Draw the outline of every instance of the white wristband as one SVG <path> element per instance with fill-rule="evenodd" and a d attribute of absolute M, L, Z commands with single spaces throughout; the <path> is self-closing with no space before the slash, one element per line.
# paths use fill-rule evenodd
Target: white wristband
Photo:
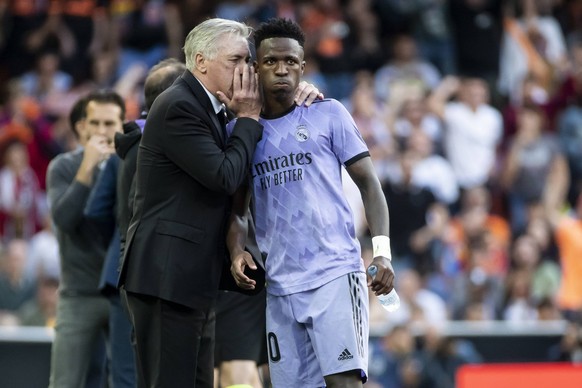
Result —
<path fill-rule="evenodd" d="M 390 242 L 390 238 L 384 235 L 380 235 L 372 237 L 373 253 L 373 258 L 380 256 L 387 257 L 390 261 L 392 258 L 391 253 Z"/>

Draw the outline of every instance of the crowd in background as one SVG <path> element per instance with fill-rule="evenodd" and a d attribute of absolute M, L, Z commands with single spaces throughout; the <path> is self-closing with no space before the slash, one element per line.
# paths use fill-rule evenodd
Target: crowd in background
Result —
<path fill-rule="evenodd" d="M 563 348 L 548 353 L 549 360 L 581 359 L 582 285 L 582 61 L 582 0 L 293 0 L 215 1 L 191 0 L 0 0 L 0 325 L 53 325 L 59 278 L 58 246 L 52 233 L 45 192 L 45 176 L 48 163 L 55 156 L 78 146 L 66 119 L 73 103 L 92 89 L 113 88 L 126 100 L 128 120 L 137 119 L 143 107 L 143 80 L 149 68 L 166 57 L 184 58 L 181 50 L 186 32 L 205 18 L 216 16 L 257 24 L 275 15 L 296 20 L 307 34 L 305 80 L 313 83 L 328 97 L 340 100 L 350 111 L 371 153 L 390 208 L 391 238 L 397 290 L 403 302 L 397 313 L 388 314 L 372 299 L 371 326 L 385 330 L 386 336 L 372 345 L 372 354 L 383 354 L 382 363 L 371 363 L 371 373 L 382 384 L 445 382 L 460 363 L 479 361 L 479 355 L 466 346 L 441 339 L 438 331 L 450 320 L 501 320 L 516 322 L 565 319 L 573 323 L 564 337 Z M 366 225 L 359 200 L 346 176 L 345 189 L 351 200 L 365 260 L 371 260 Z M 426 328 L 424 346 L 419 352 L 414 345 L 412 330 L 417 324 Z"/>

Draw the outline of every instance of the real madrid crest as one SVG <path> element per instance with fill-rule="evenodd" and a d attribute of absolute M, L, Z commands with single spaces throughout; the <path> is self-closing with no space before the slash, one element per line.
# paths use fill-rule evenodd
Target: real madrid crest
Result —
<path fill-rule="evenodd" d="M 302 124 L 298 126 L 297 127 L 295 134 L 295 139 L 300 142 L 304 142 L 308 140 L 310 138 L 310 134 L 309 131 L 305 125 Z"/>

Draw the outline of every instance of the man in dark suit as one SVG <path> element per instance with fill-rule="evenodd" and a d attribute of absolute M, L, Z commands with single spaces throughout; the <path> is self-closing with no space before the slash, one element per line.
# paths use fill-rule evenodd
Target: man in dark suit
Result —
<path fill-rule="evenodd" d="M 261 103 L 254 69 L 247 64 L 250 59 L 248 42 L 249 28 L 241 23 L 220 19 L 209 19 L 193 29 L 187 37 L 184 48 L 187 70 L 172 86 L 158 96 L 149 113 L 138 153 L 134 213 L 129 228 L 119 284 L 124 288 L 135 333 L 138 372 L 145 387 L 213 387 L 214 308 L 225 252 L 225 222 L 228 211 L 229 197 L 246 177 L 256 144 L 262 135 L 262 127 L 258 122 Z M 238 119 L 232 135 L 228 139 L 220 120 L 224 104 Z"/>
<path fill-rule="evenodd" d="M 121 242 L 125 242 L 125 237 L 130 220 L 130 211 L 132 204 L 130 192 L 134 175 L 141 130 L 145 124 L 145 111 L 143 117 L 135 121 L 128 122 L 123 125 L 123 133 L 119 132 L 115 133 L 114 142 L 117 154 L 111 156 L 103 167 L 89 198 L 85 211 L 85 217 L 101 224 L 106 232 L 113 235 L 111 239 L 101 274 L 99 286 L 101 293 L 107 297 L 110 304 L 108 337 L 110 345 L 110 360 L 109 369 L 111 376 L 112 386 L 116 388 L 136 388 L 136 372 L 134 354 L 132 347 L 131 336 L 132 327 L 125 307 L 123 305 L 117 285 L 119 273 L 118 269 L 120 260 Z M 175 59 L 167 59 L 154 66 L 149 72 L 144 84 L 144 91 L 147 113 L 156 96 L 170 86 L 186 69 L 184 64 Z"/>

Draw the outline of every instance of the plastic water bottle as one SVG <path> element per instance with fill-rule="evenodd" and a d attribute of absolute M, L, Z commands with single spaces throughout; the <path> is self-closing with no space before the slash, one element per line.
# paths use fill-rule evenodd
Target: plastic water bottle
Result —
<path fill-rule="evenodd" d="M 400 299 L 394 287 L 388 294 L 378 295 L 378 299 L 383 307 L 389 312 L 396 311 L 400 306 Z M 374 279 L 378 271 L 377 266 L 373 265 L 368 268 L 368 274 Z"/>

